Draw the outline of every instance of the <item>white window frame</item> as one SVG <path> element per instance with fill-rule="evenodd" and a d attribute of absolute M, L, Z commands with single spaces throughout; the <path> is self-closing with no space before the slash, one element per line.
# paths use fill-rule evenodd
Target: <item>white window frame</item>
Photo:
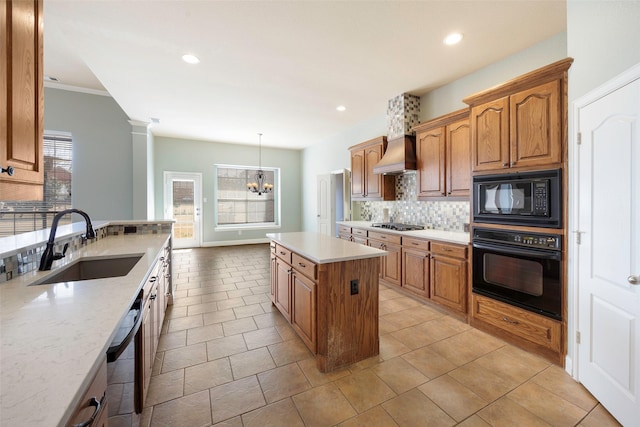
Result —
<path fill-rule="evenodd" d="M 257 166 L 221 164 L 214 164 L 214 220 L 215 222 L 214 231 L 234 231 L 249 230 L 272 229 L 281 229 L 281 213 L 280 180 L 281 172 L 280 168 L 269 167 L 261 166 L 262 171 L 270 171 L 274 172 L 273 194 L 274 212 L 274 222 L 264 223 L 228 224 L 218 224 L 218 168 L 231 168 L 249 170 L 258 170 Z"/>

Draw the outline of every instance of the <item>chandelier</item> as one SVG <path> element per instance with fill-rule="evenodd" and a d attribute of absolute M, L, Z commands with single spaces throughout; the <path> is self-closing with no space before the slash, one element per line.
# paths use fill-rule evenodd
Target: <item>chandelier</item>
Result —
<path fill-rule="evenodd" d="M 256 182 L 247 183 L 247 187 L 250 192 L 260 195 L 272 192 L 273 188 L 273 184 L 266 183 L 266 177 L 263 170 L 261 168 L 261 138 L 262 134 L 258 132 L 259 138 L 259 167 L 257 172 L 254 177 Z"/>

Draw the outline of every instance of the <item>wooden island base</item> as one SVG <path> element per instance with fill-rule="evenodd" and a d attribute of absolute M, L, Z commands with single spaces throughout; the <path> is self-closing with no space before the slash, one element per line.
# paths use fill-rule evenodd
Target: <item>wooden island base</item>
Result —
<path fill-rule="evenodd" d="M 379 354 L 379 329 L 378 325 L 379 301 L 379 281 L 380 256 L 385 256 L 387 252 L 316 233 L 280 233 L 267 235 L 271 238 L 271 298 L 273 303 L 289 322 L 302 340 L 316 357 L 317 368 L 324 373 L 344 367 Z"/>

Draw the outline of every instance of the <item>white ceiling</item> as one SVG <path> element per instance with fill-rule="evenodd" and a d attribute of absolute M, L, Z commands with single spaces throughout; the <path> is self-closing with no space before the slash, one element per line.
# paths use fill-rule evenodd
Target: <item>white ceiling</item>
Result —
<path fill-rule="evenodd" d="M 45 0 L 44 4 L 45 26 L 45 75 L 56 77 L 60 83 L 46 86 L 107 91 L 131 119 L 149 122 L 153 117 L 161 120 L 152 128 L 155 135 L 257 145 L 257 133 L 262 131 L 264 146 L 302 148 L 319 142 L 362 121 L 386 112 L 388 100 L 402 93 L 423 94 L 566 30 L 566 4 L 564 0 L 439 1 L 188 1 Z M 450 48 L 441 42 L 450 31 L 460 31 L 465 35 L 461 43 Z M 196 54 L 202 62 L 190 66 L 180 58 L 185 53 Z M 344 113 L 335 110 L 340 103 L 348 108 Z"/>

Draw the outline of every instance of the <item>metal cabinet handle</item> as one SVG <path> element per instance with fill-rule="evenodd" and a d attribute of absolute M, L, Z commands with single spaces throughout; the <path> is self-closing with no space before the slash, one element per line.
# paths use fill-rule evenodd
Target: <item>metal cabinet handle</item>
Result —
<path fill-rule="evenodd" d="M 628 276 L 627 280 L 630 284 L 635 285 L 639 284 L 640 282 L 640 280 L 638 276 L 636 275 L 632 275 Z"/>
<path fill-rule="evenodd" d="M 148 280 L 152 283 L 153 283 L 157 280 L 157 276 L 154 276 L 152 277 Z"/>
<path fill-rule="evenodd" d="M 157 294 L 153 294 L 151 295 L 150 295 L 149 299 L 151 300 L 155 300 L 157 298 Z"/>
<path fill-rule="evenodd" d="M 509 163 L 503 163 L 504 168 L 505 167 L 508 167 L 509 165 Z"/>
<path fill-rule="evenodd" d="M 92 397 L 89 402 L 89 406 L 95 406 L 95 409 L 92 415 L 88 420 L 81 423 L 72 425 L 72 427 L 89 427 L 93 424 L 102 407 L 106 395 L 103 395 L 102 399 L 99 402 L 96 397 Z"/>
<path fill-rule="evenodd" d="M 503 319 L 502 320 L 506 322 L 514 325 L 518 325 L 519 323 L 518 321 L 509 319 L 507 317 L 503 317 Z"/>
<path fill-rule="evenodd" d="M 286 255 L 286 252 L 282 251 L 280 251 L 281 256 L 282 255 Z"/>
<path fill-rule="evenodd" d="M 299 262 L 298 263 L 298 264 L 300 267 L 305 268 L 306 266 L 306 264 Z"/>

